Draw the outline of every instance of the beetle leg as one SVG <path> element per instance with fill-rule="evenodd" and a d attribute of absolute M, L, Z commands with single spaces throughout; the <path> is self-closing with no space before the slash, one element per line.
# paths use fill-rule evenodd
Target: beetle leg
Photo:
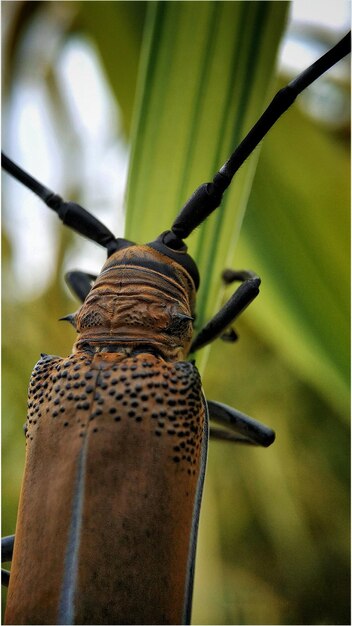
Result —
<path fill-rule="evenodd" d="M 201 330 L 193 342 L 190 351 L 194 352 L 208 344 L 215 339 L 223 334 L 226 329 L 242 312 L 254 299 L 259 293 L 260 278 L 252 272 L 243 270 L 243 271 L 224 270 L 222 277 L 224 281 L 228 284 L 238 280 L 243 282 L 220 310 Z"/>
<path fill-rule="evenodd" d="M 98 276 L 90 274 L 77 270 L 75 271 L 71 271 L 65 274 L 65 279 L 72 292 L 78 297 L 81 302 L 85 302 L 84 301 L 90 291 L 93 284 L 97 277 Z"/>
<path fill-rule="evenodd" d="M 239 337 L 236 331 L 232 328 L 231 328 L 227 330 L 219 337 L 224 341 L 230 343 L 236 342 L 237 341 Z"/>
<path fill-rule="evenodd" d="M 12 559 L 14 545 L 15 535 L 8 535 L 10 536 L 3 537 L 1 540 L 1 558 L 2 562 L 11 561 Z"/>
<path fill-rule="evenodd" d="M 11 535 L 1 539 L 1 561 L 4 562 L 12 560 L 15 535 Z M 2 586 L 8 586 L 10 578 L 10 571 L 3 569 L 1 569 L 1 582 Z"/>
<path fill-rule="evenodd" d="M 209 414 L 210 419 L 229 430 L 214 428 L 210 428 L 210 435 L 212 438 L 237 442 L 242 443 L 267 447 L 273 443 L 275 439 L 275 434 L 273 430 L 250 417 L 245 414 L 222 403 L 211 401 L 207 401 Z"/>
<path fill-rule="evenodd" d="M 232 283 L 237 281 L 244 282 L 251 279 L 258 279 L 259 277 L 253 271 L 249 270 L 241 270 L 225 269 L 222 273 L 221 277 L 223 281 L 226 285 L 232 284 Z"/>

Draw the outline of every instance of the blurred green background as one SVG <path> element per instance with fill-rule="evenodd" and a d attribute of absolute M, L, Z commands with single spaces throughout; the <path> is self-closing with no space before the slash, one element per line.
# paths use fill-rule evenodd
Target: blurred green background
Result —
<path fill-rule="evenodd" d="M 349 344 L 349 120 L 345 116 L 349 71 L 328 79 L 285 114 L 235 181 L 222 210 L 190 239 L 190 246 L 200 265 L 202 279 L 198 317 L 207 317 L 231 291 L 222 292 L 219 271 L 224 266 L 253 268 L 262 278 L 261 294 L 236 325 L 240 338 L 238 345 L 219 342 L 199 356 L 206 395 L 236 407 L 273 427 L 277 433 L 275 445 L 264 451 L 211 441 L 200 527 L 192 623 L 207 624 L 349 624 L 349 563 Z M 270 95 L 292 77 L 284 70 L 274 79 L 276 49 L 284 30 L 288 7 L 284 2 L 3 2 L 3 149 L 19 163 L 66 198 L 77 199 L 121 235 L 123 231 L 122 196 L 126 163 L 130 154 L 126 218 L 127 235 L 146 242 L 167 227 L 192 190 L 214 173 L 262 110 Z M 65 270 L 74 267 L 98 272 L 104 253 L 95 261 L 93 244 L 86 244 L 48 217 L 44 206 L 32 211 L 29 194 L 3 176 L 2 411 L 2 534 L 14 532 L 25 446 L 22 428 L 26 413 L 26 390 L 32 368 L 41 353 L 70 354 L 74 331 L 56 320 L 77 307 L 61 280 Z M 67 77 L 78 49 L 81 93 L 89 82 L 86 98 L 101 126 L 74 114 Z M 299 34 L 331 45 L 340 37 L 307 29 Z M 100 83 L 92 85 L 84 76 L 86 58 L 93 59 Z M 93 108 L 103 89 L 106 103 L 98 113 Z M 46 148 L 36 156 L 45 135 Z"/>

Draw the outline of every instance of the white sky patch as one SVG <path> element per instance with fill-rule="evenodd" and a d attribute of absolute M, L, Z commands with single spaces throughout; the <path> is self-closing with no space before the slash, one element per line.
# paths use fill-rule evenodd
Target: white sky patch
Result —
<path fill-rule="evenodd" d="M 349 31 L 351 16 L 350 18 L 351 2 L 344 0 L 294 0 L 291 4 L 291 20 L 322 27 L 328 30 L 335 31 Z"/>
<path fill-rule="evenodd" d="M 98 141 L 103 134 L 104 138 L 115 126 L 116 110 L 106 88 L 103 83 L 102 70 L 92 48 L 83 40 L 73 39 L 65 48 L 61 57 L 58 69 L 65 92 L 65 97 L 75 119 L 76 126 L 83 138 L 87 138 L 87 142 L 93 140 Z"/>

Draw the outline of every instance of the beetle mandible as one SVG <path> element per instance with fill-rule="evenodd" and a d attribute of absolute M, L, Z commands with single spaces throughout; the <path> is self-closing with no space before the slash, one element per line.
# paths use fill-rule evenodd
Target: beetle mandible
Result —
<path fill-rule="evenodd" d="M 190 616 L 196 538 L 206 459 L 209 417 L 235 432 L 213 430 L 213 436 L 267 446 L 274 441 L 273 431 L 222 403 L 206 401 L 195 365 L 186 358 L 222 334 L 259 293 L 260 278 L 250 272 L 225 271 L 225 282 L 242 282 L 231 298 L 192 341 L 195 297 L 199 282 L 198 270 L 183 240 L 217 208 L 236 171 L 298 94 L 351 49 L 348 35 L 341 42 L 277 94 L 261 118 L 211 182 L 199 187 L 183 208 L 170 229 L 143 247 L 116 237 L 78 204 L 67 203 L 28 175 L 3 154 L 2 167 L 43 199 L 68 226 L 107 248 L 108 258 L 98 277 L 71 271 L 67 281 L 83 303 L 77 314 L 67 316 L 79 334 L 69 358 L 44 355 L 34 369 L 30 383 L 26 436 L 27 442 L 26 469 L 22 489 L 6 618 L 8 623 L 188 623 Z M 118 456 L 127 478 L 122 485 L 113 469 L 113 461 Z M 35 512 L 45 502 L 46 512 L 40 523 L 34 524 Z M 144 563 L 149 562 L 148 577 L 144 571 Z M 38 558 L 38 544 L 43 552 Z"/>

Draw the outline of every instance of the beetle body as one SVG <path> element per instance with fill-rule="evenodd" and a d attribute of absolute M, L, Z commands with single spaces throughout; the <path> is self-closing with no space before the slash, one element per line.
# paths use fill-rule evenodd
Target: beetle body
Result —
<path fill-rule="evenodd" d="M 196 366 L 186 361 L 187 356 L 226 333 L 231 340 L 237 336 L 230 326 L 259 293 L 260 278 L 252 272 L 228 270 L 221 275 L 226 285 L 239 280 L 242 284 L 192 341 L 195 295 L 199 282 L 198 271 L 183 242 L 219 205 L 237 170 L 277 120 L 307 86 L 351 51 L 349 34 L 277 94 L 257 122 L 210 182 L 200 186 L 184 205 L 172 226 L 144 247 L 116 237 L 90 213 L 74 202 L 65 202 L 2 154 L 2 167 L 41 198 L 73 230 L 107 248 L 108 259 L 93 286 L 90 275 L 73 271 L 71 287 L 84 303 L 76 314 L 67 316 L 78 332 L 72 355 L 65 359 L 44 355 L 35 368 L 30 381 L 27 428 L 27 451 L 6 614 L 6 623 L 65 624 L 171 624 L 189 622 L 190 615 L 197 530 L 206 459 L 209 418 L 233 432 L 210 428 L 211 437 L 266 447 L 274 441 L 274 432 L 225 404 L 205 400 Z M 12 537 L 5 539 L 5 558 L 11 557 Z"/>
<path fill-rule="evenodd" d="M 6 614 L 6 623 L 181 623 L 188 620 L 192 582 L 192 566 L 207 441 L 206 409 L 198 373 L 191 363 L 184 362 L 192 335 L 191 315 L 194 285 L 182 267 L 148 247 L 133 246 L 111 255 L 75 319 L 79 335 L 72 355 L 66 359 L 44 355 L 34 368 L 29 387 L 26 465 L 18 518 L 17 535 Z"/>

